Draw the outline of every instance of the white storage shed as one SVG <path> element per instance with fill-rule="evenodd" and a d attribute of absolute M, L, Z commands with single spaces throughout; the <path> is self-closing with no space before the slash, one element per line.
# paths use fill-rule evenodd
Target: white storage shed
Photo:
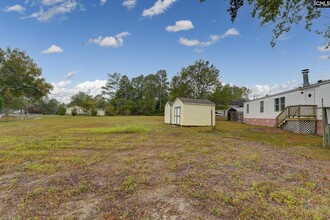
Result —
<path fill-rule="evenodd" d="M 172 115 L 170 118 L 171 122 L 176 125 L 187 126 L 215 126 L 215 104 L 212 102 L 206 99 L 179 98 L 177 98 L 173 103 L 172 107 L 167 109 L 172 109 Z M 165 107 L 165 115 L 170 114 Z"/>
<path fill-rule="evenodd" d="M 168 101 L 165 106 L 164 117 L 164 122 L 168 124 L 173 124 L 174 120 L 172 119 L 174 118 L 173 115 L 173 110 L 172 105 L 173 107 L 173 102 L 170 102 Z"/>

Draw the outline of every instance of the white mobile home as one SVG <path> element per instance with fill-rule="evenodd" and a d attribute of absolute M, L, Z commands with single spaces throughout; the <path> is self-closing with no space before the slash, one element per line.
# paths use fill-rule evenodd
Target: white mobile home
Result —
<path fill-rule="evenodd" d="M 215 126 L 215 104 L 209 100 L 203 99 L 180 98 L 176 98 L 172 106 L 173 116 L 171 120 L 173 119 L 172 123 L 176 125 L 187 126 Z"/>
<path fill-rule="evenodd" d="M 76 115 L 84 115 L 86 114 L 84 109 L 82 107 L 78 106 L 71 106 L 73 107 L 68 107 L 66 110 L 66 115 L 72 115 L 72 111 L 73 113 L 75 110 Z"/>
<path fill-rule="evenodd" d="M 105 112 L 103 108 L 98 108 L 97 110 L 97 114 L 95 115 L 100 116 L 105 116 Z"/>
<path fill-rule="evenodd" d="M 244 103 L 244 122 L 248 124 L 280 127 L 287 130 L 290 130 L 301 133 L 322 133 L 323 129 L 322 122 L 322 110 L 318 107 L 330 107 L 330 80 L 326 80 L 324 81 L 320 80 L 316 83 L 310 84 L 308 80 L 308 70 L 303 70 L 304 81 L 303 86 L 288 91 L 275 94 L 249 101 Z"/>
<path fill-rule="evenodd" d="M 172 105 L 173 107 L 173 102 L 170 102 L 168 101 L 165 106 L 164 117 L 164 122 L 168 124 L 173 124 L 174 120 L 173 111 Z"/>

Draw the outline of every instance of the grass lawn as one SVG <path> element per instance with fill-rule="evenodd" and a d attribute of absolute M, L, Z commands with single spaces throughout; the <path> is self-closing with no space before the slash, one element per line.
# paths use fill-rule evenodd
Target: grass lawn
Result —
<path fill-rule="evenodd" d="M 271 128 L 252 126 L 231 122 L 219 121 L 214 132 L 210 128 L 190 127 L 175 127 L 163 124 L 163 117 L 67 117 L 63 116 L 13 122 L 0 122 L 0 219 L 147 219 L 330 219 L 330 151 L 321 147 L 322 136 L 299 135 Z"/>

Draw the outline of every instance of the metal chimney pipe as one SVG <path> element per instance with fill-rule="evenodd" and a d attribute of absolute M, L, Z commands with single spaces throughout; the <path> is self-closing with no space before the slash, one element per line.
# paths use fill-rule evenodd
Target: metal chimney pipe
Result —
<path fill-rule="evenodd" d="M 302 70 L 303 78 L 303 85 L 304 87 L 310 85 L 308 76 L 309 70 L 310 69 L 304 69 Z"/>

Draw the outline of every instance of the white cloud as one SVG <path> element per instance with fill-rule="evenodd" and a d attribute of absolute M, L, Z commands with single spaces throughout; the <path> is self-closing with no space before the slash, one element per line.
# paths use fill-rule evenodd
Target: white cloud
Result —
<path fill-rule="evenodd" d="M 220 38 L 225 38 L 229 36 L 238 36 L 240 35 L 239 31 L 235 28 L 232 28 L 228 29 L 223 35 L 222 34 Z"/>
<path fill-rule="evenodd" d="M 202 47 L 206 47 L 210 46 L 216 42 L 220 39 L 221 39 L 221 36 L 217 35 L 210 35 L 210 40 L 205 42 L 201 42 L 200 45 Z"/>
<path fill-rule="evenodd" d="M 43 54 L 48 54 L 57 53 L 61 53 L 63 52 L 63 48 L 62 50 L 59 46 L 55 45 L 51 45 L 49 48 L 41 52 Z"/>
<path fill-rule="evenodd" d="M 283 33 L 280 37 L 279 35 L 278 41 L 284 41 L 288 40 L 293 37 L 295 36 L 293 35 L 288 35 L 287 33 Z"/>
<path fill-rule="evenodd" d="M 123 32 L 119 34 L 118 33 L 115 37 L 111 36 L 105 37 L 100 36 L 94 39 L 89 39 L 88 42 L 91 43 L 97 44 L 101 47 L 120 47 L 122 46 L 124 41 L 123 42 L 123 37 L 128 36 L 131 34 L 128 32 Z"/>
<path fill-rule="evenodd" d="M 76 9 L 78 5 L 77 1 L 75 0 L 43 0 L 41 3 L 42 6 L 52 6 L 50 7 L 45 7 L 47 8 L 45 11 L 44 7 L 40 7 L 40 11 L 31 14 L 30 16 L 24 17 L 22 18 L 25 19 L 30 18 L 34 18 L 41 22 L 48 22 L 59 16 L 64 16 L 65 14 L 70 13 Z M 82 10 L 84 9 L 83 5 L 80 4 L 80 9 Z"/>
<path fill-rule="evenodd" d="M 64 2 L 66 0 L 41 0 L 41 4 L 48 6 L 54 5 L 60 3 Z"/>
<path fill-rule="evenodd" d="M 68 73 L 66 79 L 66 80 L 70 79 L 77 74 L 78 71 L 72 71 Z"/>
<path fill-rule="evenodd" d="M 106 4 L 107 0 L 100 0 L 101 7 L 102 6 L 105 4 Z"/>
<path fill-rule="evenodd" d="M 321 55 L 319 58 L 319 59 L 324 60 L 329 60 L 330 58 L 330 56 L 328 55 Z"/>
<path fill-rule="evenodd" d="M 5 10 L 7 12 L 14 12 L 23 13 L 26 9 L 26 8 L 18 4 L 15 4 L 17 5 L 7 7 Z"/>
<path fill-rule="evenodd" d="M 147 17 L 151 17 L 155 15 L 158 15 L 163 13 L 168 9 L 170 8 L 172 4 L 176 2 L 176 0 L 157 0 L 153 6 L 151 8 L 147 9 L 144 10 L 142 16 Z"/>
<path fill-rule="evenodd" d="M 78 92 L 84 92 L 88 94 L 88 95 L 92 95 L 94 96 L 102 93 L 102 87 L 105 86 L 107 81 L 105 80 L 96 80 L 94 81 L 86 81 L 77 85 L 74 89 Z"/>
<path fill-rule="evenodd" d="M 189 47 L 198 46 L 200 45 L 200 42 L 198 40 L 194 39 L 190 40 L 186 38 L 181 37 L 179 40 L 180 45 L 181 44 Z"/>
<path fill-rule="evenodd" d="M 137 3 L 137 0 L 124 0 L 122 4 L 123 6 L 129 9 L 131 9 L 135 7 Z"/>
<path fill-rule="evenodd" d="M 55 85 L 59 88 L 64 88 L 71 84 L 71 81 L 69 80 L 64 80 L 59 82 Z"/>
<path fill-rule="evenodd" d="M 329 47 L 323 46 L 319 46 L 318 49 L 320 52 L 330 52 L 330 45 Z"/>
<path fill-rule="evenodd" d="M 297 86 L 297 81 L 295 80 L 291 80 L 289 81 L 281 84 L 267 85 L 266 84 L 262 85 L 258 84 L 256 85 L 252 88 L 250 88 L 251 92 L 249 95 L 249 98 L 252 99 L 263 97 L 267 96 L 265 95 L 270 95 L 286 91 L 292 89 Z"/>
<path fill-rule="evenodd" d="M 78 92 L 83 92 L 89 95 L 95 96 L 96 95 L 101 94 L 102 90 L 101 88 L 106 85 L 106 80 L 85 81 L 85 82 L 80 83 L 75 86 L 71 86 L 72 82 L 68 80 L 64 80 L 57 83 L 53 83 L 51 84 L 55 87 L 54 88 L 49 96 L 50 98 L 54 98 L 61 102 L 68 103 L 71 101 L 71 97 L 74 95 L 80 93 Z"/>
<path fill-rule="evenodd" d="M 191 47 L 193 46 L 198 47 L 202 47 L 202 48 L 210 46 L 220 40 L 226 38 L 230 36 L 236 36 L 240 35 L 237 29 L 233 28 L 229 29 L 223 34 L 221 35 L 211 35 L 209 36 L 209 40 L 203 42 L 196 39 L 188 40 L 190 39 L 184 38 L 180 38 L 179 41 L 180 44 Z M 203 52 L 203 49 L 198 48 L 200 49 L 194 51 L 198 52 Z"/>
<path fill-rule="evenodd" d="M 177 21 L 176 20 L 175 25 L 166 27 L 166 30 L 170 32 L 176 32 L 186 30 L 184 31 L 189 30 L 194 28 L 193 23 L 189 20 L 180 20 L 182 21 Z"/>

